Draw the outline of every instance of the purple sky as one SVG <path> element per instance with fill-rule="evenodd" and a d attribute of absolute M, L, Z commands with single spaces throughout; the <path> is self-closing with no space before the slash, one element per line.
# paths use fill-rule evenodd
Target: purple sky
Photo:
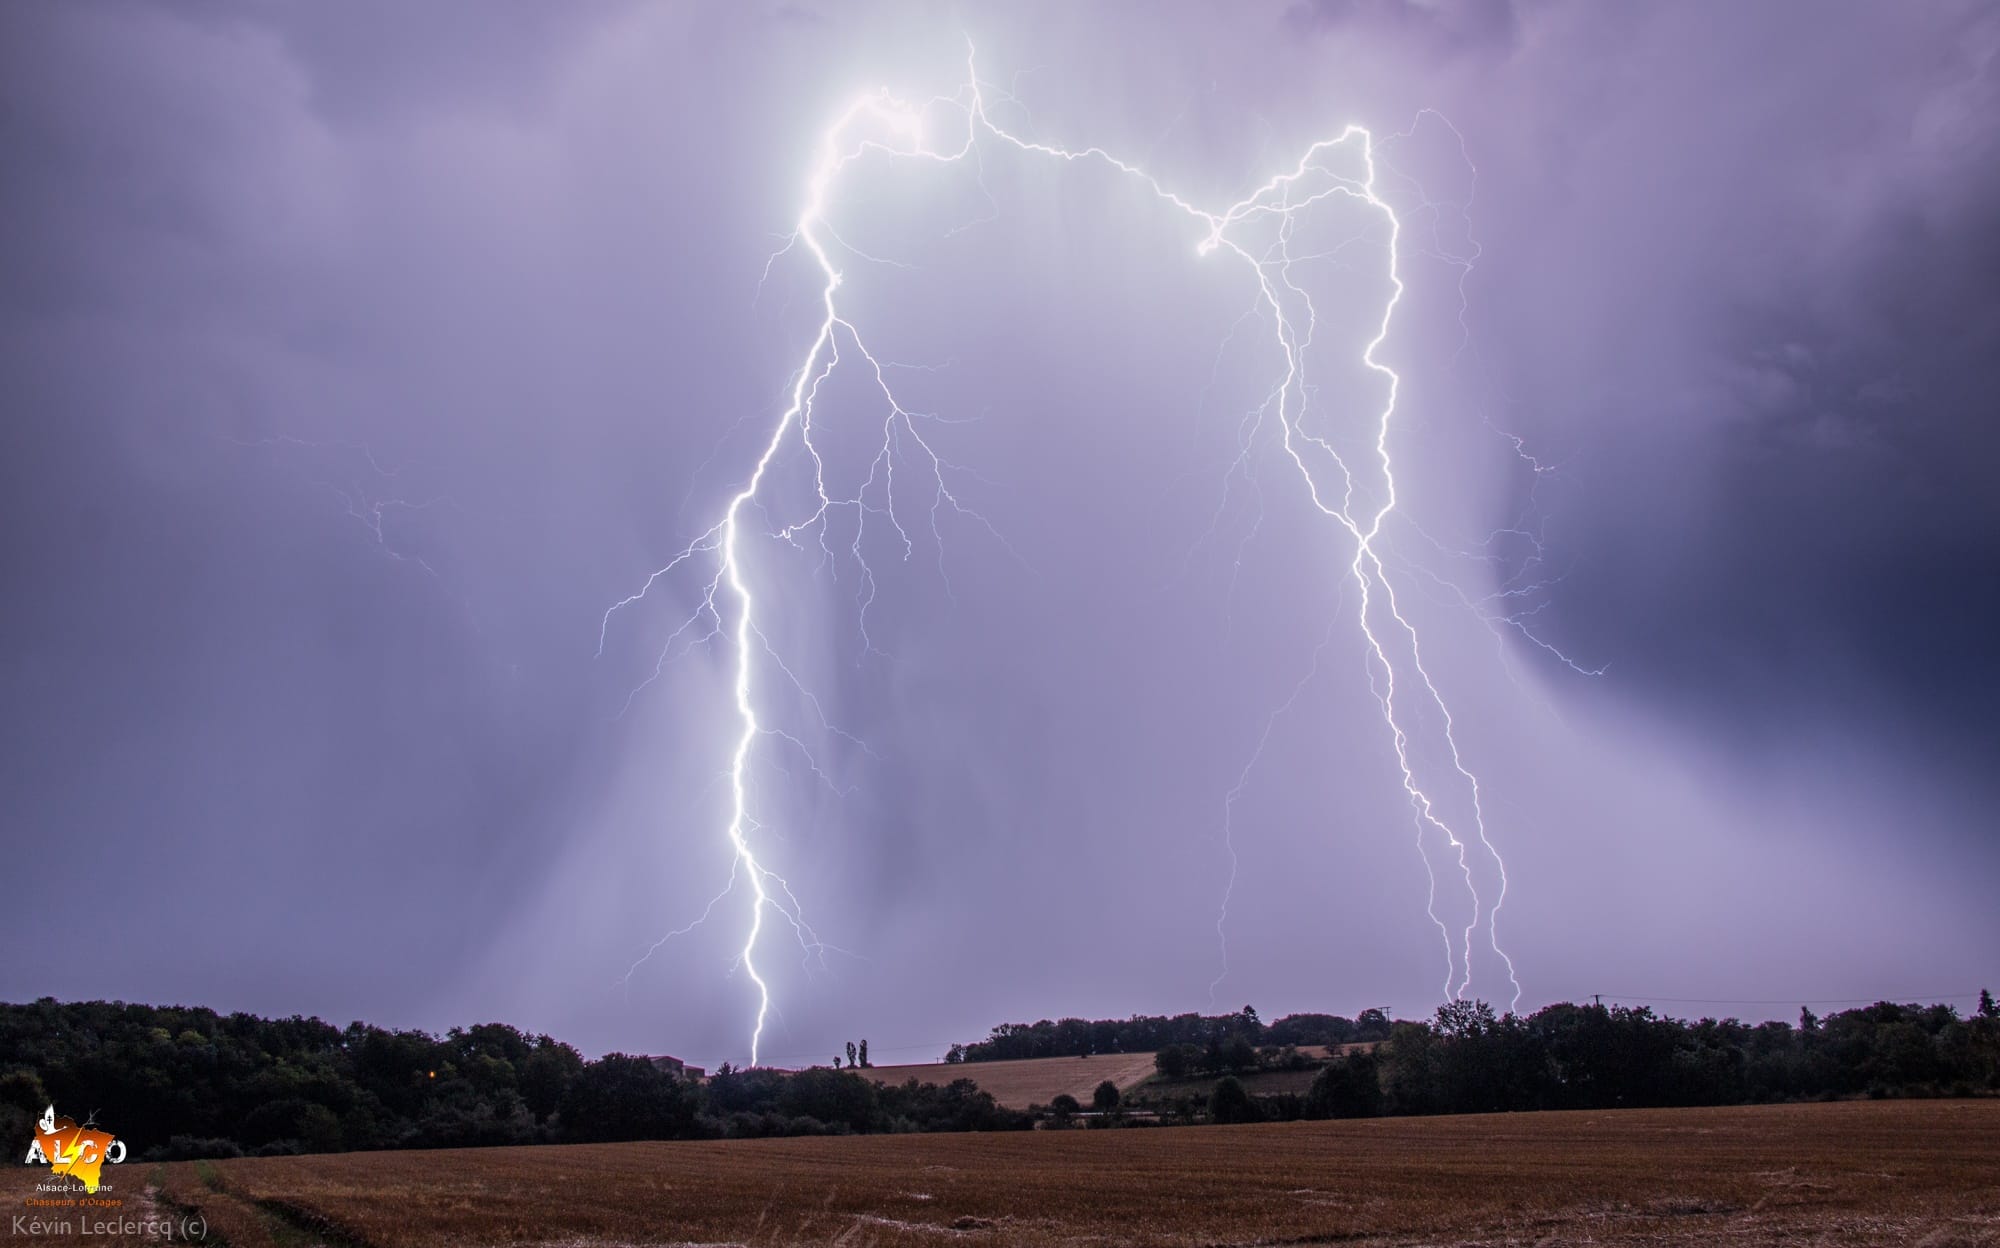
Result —
<path fill-rule="evenodd" d="M 815 269 L 798 251 L 764 268 L 797 218 L 816 141 L 849 99 L 884 84 L 923 98 L 960 85 L 968 36 L 1008 124 L 1042 141 L 1123 154 L 1203 206 L 1226 205 L 1351 120 L 1386 136 L 1383 187 L 1405 220 L 1404 299 L 1381 354 L 1404 378 L 1393 438 L 1401 503 L 1382 540 L 1510 875 L 1499 931 L 1532 1005 L 1600 993 L 1681 1013 L 1793 1017 L 1798 1001 L 1966 995 L 1997 978 L 1994 610 L 2000 606 L 2000 298 L 2000 16 L 1987 4 L 1436 5 L 1377 1 L 1264 6 L 10 5 L 0 17 L 0 311 L 6 610 L 0 614 L 0 815 L 17 906 L 90 915 L 87 940 L 0 960 L 0 999 L 116 997 L 435 1028 L 496 1018 L 604 1049 L 742 1060 L 756 994 L 731 961 L 747 916 L 741 891 L 621 982 L 636 955 L 697 916 L 725 880 L 730 648 L 696 649 L 630 700 L 699 587 L 679 581 L 599 630 L 602 614 L 711 523 L 753 465 L 815 326 Z M 921 410 L 979 522 L 915 510 L 916 553 L 880 544 L 865 654 L 855 569 L 760 539 L 751 556 L 772 640 L 849 740 L 824 731 L 796 694 L 770 705 L 825 772 L 780 738 L 756 754 L 761 844 L 834 952 L 809 967 L 781 924 L 760 948 L 778 1003 L 763 1055 L 810 1062 L 865 1034 L 877 1059 L 922 1059 L 1001 1020 L 1222 1008 L 1430 1011 L 1446 971 L 1412 822 L 1342 573 L 1352 556 L 1267 439 L 1237 460 L 1241 422 L 1274 381 L 1252 286 L 1128 180 L 986 146 L 979 171 L 880 163 L 842 187 L 843 296 Z M 1387 286 L 1379 231 L 1350 209 L 1315 218 L 1318 403 L 1337 439 L 1375 393 L 1356 361 Z M 871 395 L 844 371 L 826 394 L 834 472 L 865 471 Z M 783 524 L 808 483 L 793 456 L 756 523 Z M 1238 783 L 1226 978 L 1216 934 Z M 1498 961 L 1475 954 L 1473 993 L 1506 1000 Z"/>

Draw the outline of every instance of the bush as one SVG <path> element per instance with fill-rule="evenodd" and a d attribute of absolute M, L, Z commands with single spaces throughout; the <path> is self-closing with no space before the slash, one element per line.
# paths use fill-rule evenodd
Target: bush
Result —
<path fill-rule="evenodd" d="M 831 1128 L 826 1124 L 808 1116 L 788 1117 L 778 1113 L 755 1113 L 739 1112 L 731 1115 L 722 1125 L 722 1134 L 728 1139 L 750 1139 L 808 1135 L 847 1134 L 844 1128 Z"/>
<path fill-rule="evenodd" d="M 1223 1068 L 1234 1071 L 1256 1070 L 1260 1064 L 1259 1054 L 1255 1046 L 1242 1035 L 1232 1037 L 1222 1045 L 1221 1058 Z"/>
<path fill-rule="evenodd" d="M 1232 1076 L 1226 1076 L 1218 1081 L 1210 1096 L 1208 1110 L 1211 1121 L 1221 1124 L 1248 1123 L 1260 1121 L 1263 1116 L 1256 1102 L 1244 1088 L 1240 1081 Z"/>
<path fill-rule="evenodd" d="M 1304 1116 L 1311 1118 L 1374 1117 L 1381 1112 L 1382 1098 L 1377 1063 L 1371 1052 L 1362 1051 L 1329 1063 L 1314 1080 L 1306 1095 L 1302 1109 Z"/>
<path fill-rule="evenodd" d="M 32 1137 L 35 1123 L 43 1109 L 52 1099 L 37 1076 L 28 1069 L 16 1069 L 0 1074 L 0 1140 L 13 1141 Z"/>
<path fill-rule="evenodd" d="M 841 1124 L 851 1131 L 866 1132 L 870 1127 L 877 1111 L 878 1094 L 876 1085 L 858 1074 L 810 1068 L 785 1079 L 777 1107 L 788 1117 L 808 1117 L 830 1125 Z"/>
<path fill-rule="evenodd" d="M 1000 1107 L 990 1093 L 981 1091 L 971 1079 L 960 1079 L 943 1086 L 920 1083 L 913 1078 L 899 1087 L 884 1087 L 879 1090 L 880 1118 L 887 1120 L 887 1130 L 943 1131 L 952 1132 L 1021 1129 L 1031 1127 L 1036 1115 Z"/>
<path fill-rule="evenodd" d="M 412 1147 L 468 1147 L 534 1143 L 537 1138 L 537 1128 L 533 1116 L 517 1093 L 504 1089 L 483 1099 L 461 1084 L 453 1094 L 441 1097 L 423 1113 L 405 1143 Z M 310 1114 L 302 1139 L 310 1152 L 333 1151 L 324 1141 L 329 1126 L 337 1139 L 338 1123 L 331 1120 L 321 1128 L 314 1128 Z"/>
<path fill-rule="evenodd" d="M 1280 1047 L 1266 1046 L 1258 1050 L 1260 1063 L 1264 1068 L 1292 1071 L 1301 1071 L 1311 1069 L 1315 1066 L 1314 1060 L 1303 1053 L 1294 1045 L 1287 1045 Z"/>
<path fill-rule="evenodd" d="M 1101 1082 L 1092 1093 L 1092 1107 L 1099 1112 L 1109 1112 L 1116 1109 L 1120 1102 L 1120 1093 L 1114 1082 L 1108 1079 Z"/>
<path fill-rule="evenodd" d="M 1179 1079 L 1188 1074 L 1199 1058 L 1199 1051 L 1192 1045 L 1177 1044 L 1166 1046 L 1155 1054 L 1155 1068 L 1163 1076 L 1170 1079 Z"/>
<path fill-rule="evenodd" d="M 565 1090 L 558 1112 L 563 1140 L 580 1142 L 619 1141 L 679 1138 L 692 1132 L 695 1117 L 693 1099 L 681 1081 L 644 1058 L 613 1054 L 585 1066 Z"/>

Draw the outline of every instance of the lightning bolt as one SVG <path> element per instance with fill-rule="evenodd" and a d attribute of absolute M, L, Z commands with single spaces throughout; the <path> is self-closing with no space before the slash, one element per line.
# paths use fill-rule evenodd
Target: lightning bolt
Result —
<path fill-rule="evenodd" d="M 927 503 L 929 540 L 942 550 L 939 514 L 947 508 L 994 531 L 949 485 L 965 472 L 938 454 L 923 429 L 939 417 L 906 408 L 888 379 L 897 364 L 877 358 L 839 301 L 846 257 L 889 264 L 845 244 L 827 218 L 835 189 L 855 166 L 868 159 L 975 165 L 985 142 L 1058 162 L 1099 164 L 1137 182 L 1195 227 L 1195 256 L 1222 255 L 1243 266 L 1285 367 L 1239 439 L 1240 458 L 1269 418 L 1310 504 L 1352 543 L 1343 581 L 1359 591 L 1355 617 L 1365 645 L 1370 681 L 1419 831 L 1418 849 L 1437 889 L 1425 832 L 1443 840 L 1471 898 L 1471 919 L 1454 934 L 1430 907 L 1446 945 L 1445 995 L 1461 996 L 1471 984 L 1474 937 L 1481 935 L 1503 965 L 1517 1004 L 1522 990 L 1512 960 L 1499 943 L 1498 922 L 1507 894 L 1506 868 L 1487 830 L 1479 780 L 1462 758 L 1450 709 L 1426 666 L 1417 630 L 1401 607 L 1382 551 L 1384 525 L 1398 504 L 1389 440 L 1402 379 L 1380 356 L 1405 290 L 1399 264 L 1404 223 L 1378 192 L 1376 139 L 1354 124 L 1309 146 L 1296 164 L 1220 210 L 1204 209 L 1103 147 L 1067 148 L 1024 137 L 994 118 L 969 45 L 966 80 L 951 94 L 912 104 L 886 88 L 863 95 L 835 116 L 822 134 L 795 227 L 764 270 L 802 250 L 818 272 L 820 320 L 790 383 L 789 395 L 748 475 L 712 524 L 603 615 L 598 649 L 601 655 L 613 616 L 683 576 L 694 576 L 694 610 L 671 632 L 648 684 L 675 654 L 726 638 L 736 725 L 728 765 L 730 880 L 701 918 L 742 883 L 750 890 L 748 922 L 736 961 L 756 989 L 757 1011 L 749 1039 L 749 1063 L 756 1065 L 773 1002 L 756 954 L 772 911 L 789 921 L 809 950 L 816 946 L 790 887 L 758 854 L 751 776 L 759 740 L 776 736 L 804 751 L 805 743 L 767 722 L 765 687 L 779 676 L 819 710 L 758 623 L 765 606 L 746 571 L 746 542 L 761 519 L 764 535 L 802 549 L 810 537 L 837 578 L 839 562 L 829 536 L 837 516 L 853 526 L 846 553 L 861 570 L 856 596 L 864 648 L 876 581 L 863 549 L 869 526 L 885 524 L 908 561 L 916 543 L 899 507 L 898 464 L 914 464 Z M 1305 423 L 1310 394 L 1304 359 L 1317 327 L 1316 310 L 1294 267 L 1322 256 L 1293 256 L 1292 230 L 1301 213 L 1333 198 L 1353 201 L 1382 222 L 1389 292 L 1359 360 L 1380 382 L 1384 396 L 1366 426 L 1374 481 Z M 880 445 L 862 480 L 849 490 L 834 489 L 820 450 L 816 403 L 828 378 L 851 360 L 881 404 Z M 782 456 L 792 447 L 802 454 L 813 485 L 796 516 L 781 520 L 784 500 L 766 489 Z M 1498 872 L 1498 889 L 1489 906 L 1477 882 L 1475 852 Z M 1246 235 L 1263 226 L 1275 226 L 1276 240 L 1260 248 Z M 1232 807 L 1257 760 L 1253 757 L 1227 802 Z M 1449 764 L 1427 764 L 1419 737 Z M 1358 161 L 1359 174 L 1335 166 Z"/>
<path fill-rule="evenodd" d="M 1211 1009 L 1216 1006 L 1216 993 L 1230 972 L 1226 929 L 1229 907 L 1238 878 L 1240 862 L 1235 842 L 1235 807 L 1248 787 L 1253 773 L 1259 765 L 1279 720 L 1288 714 L 1317 676 L 1324 651 L 1333 638 L 1331 626 L 1313 651 L 1309 667 L 1286 699 L 1267 716 L 1259 739 L 1236 782 L 1225 794 L 1223 814 L 1223 839 L 1229 865 L 1215 927 L 1218 941 L 1219 971 L 1207 988 Z"/>
<path fill-rule="evenodd" d="M 344 456 L 364 463 L 374 484 L 362 480 L 355 484 L 319 483 L 339 500 L 347 515 L 365 529 L 373 545 L 395 562 L 413 564 L 434 579 L 441 579 L 436 568 L 422 556 L 404 549 L 384 531 L 388 515 L 425 512 L 435 508 L 453 508 L 457 506 L 450 497 L 411 498 L 388 496 L 376 492 L 393 486 L 403 469 L 386 467 L 366 443 L 310 440 L 288 435 L 274 435 L 256 439 L 226 438 L 229 443 L 244 448 L 302 450 L 325 456 Z"/>

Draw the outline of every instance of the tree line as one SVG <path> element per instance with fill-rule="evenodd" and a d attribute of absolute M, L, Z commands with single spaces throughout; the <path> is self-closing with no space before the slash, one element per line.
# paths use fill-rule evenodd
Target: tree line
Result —
<path fill-rule="evenodd" d="M 93 1112 L 139 1159 L 517 1144 L 880 1132 L 1009 1130 L 1070 1123 L 1083 1108 L 1067 1096 L 1046 1109 L 1007 1110 L 970 1080 L 881 1086 L 853 1070 L 720 1070 L 703 1082 L 684 1078 L 643 1057 L 614 1054 L 589 1062 L 564 1042 L 493 1023 L 432 1034 L 205 1009 L 48 1000 L 0 1006 L 0 1142 L 23 1147 L 47 1104 L 79 1120 Z M 1375 1010 L 1356 1016 L 1294 1015 L 1265 1026 L 1251 1007 L 1232 1014 L 1002 1025 L 984 1042 L 952 1048 L 953 1063 L 1098 1052 L 1155 1052 L 1160 1078 L 1122 1098 L 1107 1084 L 1091 1099 L 1100 1125 L 1719 1104 L 1857 1096 L 1977 1095 L 2000 1091 L 2000 1010 L 1987 993 L 1965 1018 L 1950 1006 L 1882 1003 L 1820 1017 L 1803 1010 L 1799 1023 L 1672 1019 L 1638 1007 L 1556 1004 L 1522 1017 L 1465 1000 L 1445 1005 L 1427 1022 L 1391 1021 Z M 1305 1092 L 1262 1092 L 1282 1072 L 1315 1071 Z M 1351 1046 L 1321 1058 L 1300 1051 L 1310 1045 Z"/>
<path fill-rule="evenodd" d="M 995 1026 L 984 1041 L 952 1045 L 944 1060 L 951 1063 L 1099 1054 L 1157 1052 L 1175 1045 L 1205 1050 L 1239 1040 L 1252 1046 L 1332 1046 L 1387 1039 L 1393 1023 L 1381 1008 L 1363 1010 L 1356 1018 L 1314 1013 L 1293 1014 L 1265 1025 L 1254 1008 L 1246 1004 L 1239 1012 L 1209 1016 L 1193 1013 L 1170 1016 L 1135 1015 L 1125 1019 L 1088 1020 L 1077 1018 Z"/>
<path fill-rule="evenodd" d="M 722 1069 L 705 1082 L 681 1078 L 643 1057 L 614 1054 L 589 1062 L 569 1044 L 500 1024 L 455 1028 L 441 1036 L 354 1023 L 343 1029 L 314 1018 L 269 1019 L 202 1009 L 98 1002 L 60 1003 L 47 998 L 28 1004 L 0 1004 L 0 1144 L 25 1150 L 36 1120 L 49 1103 L 80 1121 L 91 1112 L 140 1159 L 518 1144 L 865 1132 L 1005 1130 L 1032 1126 L 1030 1115 L 1004 1109 L 972 1084 L 879 1086 L 858 1074 L 822 1069 L 793 1072 Z"/>
<path fill-rule="evenodd" d="M 1778 1021 L 1750 1024 L 1733 1019 L 1686 1021 L 1657 1015 L 1647 1008 L 1553 1005 L 1527 1016 L 1499 1015 L 1481 1002 L 1457 1002 L 1441 1007 L 1429 1025 L 1398 1024 L 1386 1042 L 1380 1081 L 1384 1112 L 1419 1114 L 1543 1109 L 1715 1105 L 1852 1096 L 1968 1095 L 2000 1090 L 2000 1014 L 1990 993 L 1982 993 L 1977 1011 L 1963 1019 L 1952 1006 L 1881 1003 L 1819 1017 L 1803 1009 L 1797 1026 Z"/>
<path fill-rule="evenodd" d="M 1165 1121 L 1217 1122 L 1571 1109 L 1721 1105 L 1854 1097 L 1970 1096 L 2000 1092 L 2000 1008 L 1983 992 L 1974 1013 L 1962 1018 L 1952 1006 L 1882 1003 L 1822 1016 L 1803 1009 L 1799 1023 L 1674 1019 L 1643 1008 L 1559 1003 L 1525 1016 L 1498 1013 L 1481 1001 L 1447 1003 L 1426 1023 L 1395 1022 L 1381 1043 L 1330 1056 L 1304 1092 L 1256 1095 L 1257 1074 L 1224 1074 L 1206 1094 L 1175 1093 L 1168 1049 L 1155 1059 L 1165 1079 L 1147 1097 Z M 1280 1051 L 1265 1047 L 1250 1072 L 1285 1068 Z M 1183 1069 L 1193 1073 L 1240 1070 L 1233 1062 L 1208 1060 Z"/>

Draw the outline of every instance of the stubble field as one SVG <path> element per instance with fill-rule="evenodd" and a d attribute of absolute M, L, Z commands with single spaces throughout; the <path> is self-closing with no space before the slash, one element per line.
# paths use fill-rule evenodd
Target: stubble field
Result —
<path fill-rule="evenodd" d="M 1153 1052 L 1121 1053 L 944 1064 L 940 1063 L 869 1067 L 860 1072 L 879 1083 L 899 1084 L 911 1078 L 927 1084 L 945 1084 L 957 1079 L 970 1079 L 1005 1107 L 1019 1109 L 1051 1103 L 1056 1095 L 1069 1094 L 1088 1107 L 1097 1084 L 1108 1079 L 1124 1094 L 1144 1085 L 1150 1090 L 1175 1095 L 1196 1094 L 1205 1100 L 1217 1079 L 1213 1077 L 1198 1077 L 1166 1082 L 1157 1077 Z M 1240 1082 L 1253 1093 L 1305 1092 L 1316 1070 L 1268 1071 L 1238 1075 Z M 1332 1052 L 1326 1046 L 1297 1046 L 1301 1056 L 1322 1061 Z M 1371 1042 L 1337 1046 L 1344 1053 L 1376 1047 Z"/>
<path fill-rule="evenodd" d="M 2000 1244 L 2000 1101 L 1931 1101 L 1459 1117 L 1217 1127 L 585 1146 L 362 1154 L 139 1166 L 131 1186 L 157 1185 L 162 1208 L 202 1214 L 215 1238 L 239 1248 L 325 1243 L 350 1248 L 442 1248 L 463 1245 L 986 1245 L 1521 1244 L 1910 1244 L 1936 1248 Z M 11 1207 L 43 1171 L 15 1171 L 7 1190 Z"/>
<path fill-rule="evenodd" d="M 973 1079 L 980 1089 L 993 1095 L 1000 1105 L 1021 1110 L 1033 1104 L 1047 1105 L 1056 1095 L 1068 1093 L 1087 1106 L 1098 1083 L 1109 1079 L 1124 1093 L 1155 1074 L 1154 1055 L 1150 1052 L 1138 1054 L 1110 1054 L 1041 1058 L 956 1064 L 931 1064 L 871 1067 L 861 1072 L 878 1083 L 898 1084 L 913 1078 L 923 1083 L 947 1083 L 960 1078 Z"/>

